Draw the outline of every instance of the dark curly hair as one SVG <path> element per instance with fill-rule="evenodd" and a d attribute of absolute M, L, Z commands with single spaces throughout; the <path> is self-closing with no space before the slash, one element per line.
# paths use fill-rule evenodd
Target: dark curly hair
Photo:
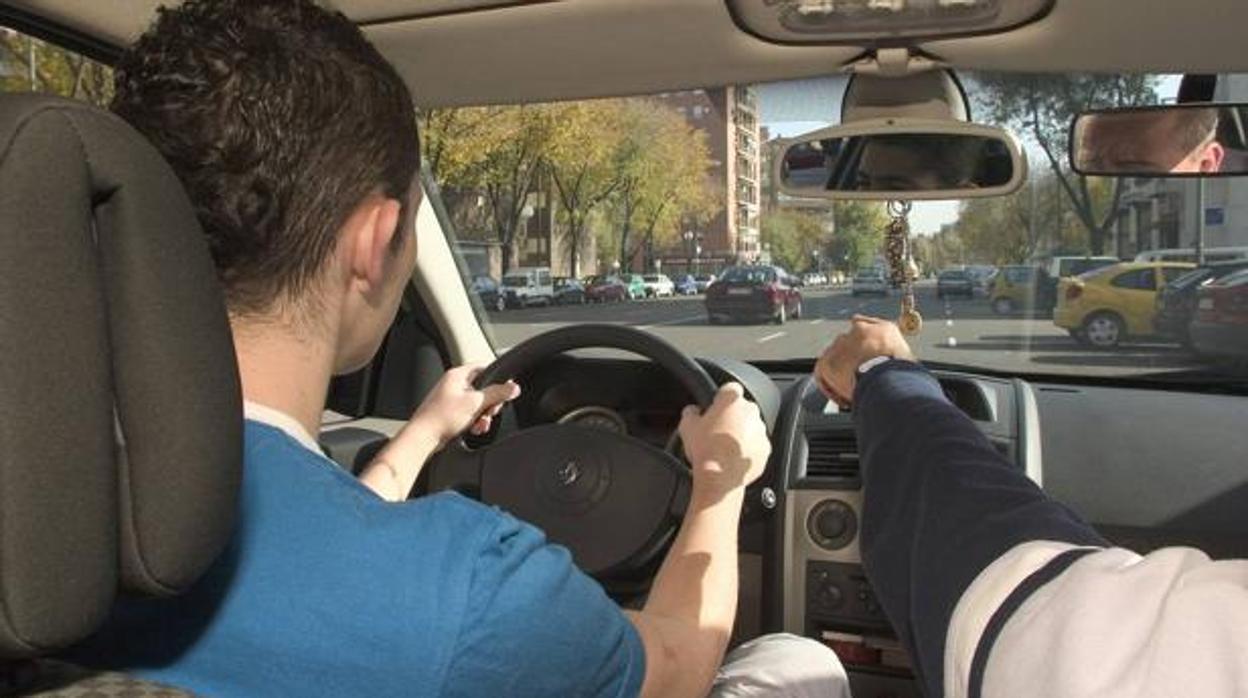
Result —
<path fill-rule="evenodd" d="M 233 313 L 260 314 L 282 301 L 301 301 L 333 249 L 337 231 L 366 195 L 378 187 L 388 196 L 405 202 L 420 161 L 413 98 L 397 73 L 348 18 L 305 0 L 190 0 L 173 9 L 162 8 L 153 26 L 125 53 L 116 67 L 113 110 L 151 140 L 171 164 L 189 194 L 205 232 Z"/>

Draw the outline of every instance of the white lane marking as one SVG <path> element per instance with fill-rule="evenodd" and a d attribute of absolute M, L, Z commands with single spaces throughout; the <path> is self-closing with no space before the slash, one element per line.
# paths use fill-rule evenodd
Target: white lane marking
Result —
<path fill-rule="evenodd" d="M 952 318 L 946 320 L 946 326 L 948 327 L 952 327 L 954 326 L 954 322 Z"/>
<path fill-rule="evenodd" d="M 947 346 L 953 348 L 957 346 L 957 341 L 955 337 L 950 336 L 947 340 Z"/>
<path fill-rule="evenodd" d="M 771 341 L 787 335 L 787 332 L 780 331 L 757 339 L 757 343 L 763 343 Z"/>
<path fill-rule="evenodd" d="M 813 325 L 817 325 L 823 322 L 825 318 L 817 318 L 812 320 L 811 320 L 809 324 Z"/>

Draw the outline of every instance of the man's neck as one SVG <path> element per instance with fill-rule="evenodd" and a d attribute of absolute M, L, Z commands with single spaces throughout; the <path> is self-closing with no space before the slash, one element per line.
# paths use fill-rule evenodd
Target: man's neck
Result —
<path fill-rule="evenodd" d="M 244 398 L 284 413 L 295 419 L 313 437 L 318 434 L 330 380 L 333 374 L 334 352 L 330 344 L 290 323 L 232 316 L 231 321 Z"/>

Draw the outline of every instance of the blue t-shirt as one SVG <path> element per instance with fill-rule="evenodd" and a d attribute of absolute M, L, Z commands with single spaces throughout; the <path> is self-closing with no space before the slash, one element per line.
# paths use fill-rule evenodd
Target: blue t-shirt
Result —
<path fill-rule="evenodd" d="M 118 668 L 209 696 L 633 696 L 639 693 L 645 669 L 644 651 L 635 629 L 597 584 L 574 567 L 566 550 L 547 543 L 540 531 L 502 512 L 448 492 L 404 503 L 387 503 L 328 460 L 276 428 L 250 420 L 246 423 L 244 474 L 237 531 L 229 548 L 191 592 L 173 599 L 122 601 L 105 628 L 69 657 L 81 663 Z"/>

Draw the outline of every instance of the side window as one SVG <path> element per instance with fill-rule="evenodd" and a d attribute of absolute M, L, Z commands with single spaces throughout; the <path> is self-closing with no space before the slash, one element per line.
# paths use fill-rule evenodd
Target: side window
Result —
<path fill-rule="evenodd" d="M 113 95 L 113 76 L 110 68 L 74 52 L 5 27 L 0 27 L 0 92 L 41 92 L 81 100 L 103 108 L 109 104 Z"/>
<path fill-rule="evenodd" d="M 1162 268 L 1163 283 L 1167 284 L 1188 273 L 1191 270 L 1179 267 L 1168 267 L 1163 269 Z"/>
<path fill-rule="evenodd" d="M 1133 290 L 1151 291 L 1156 290 L 1156 279 L 1154 270 L 1151 268 L 1146 268 L 1125 272 L 1120 274 L 1112 280 L 1111 285 L 1115 287 Z"/>

